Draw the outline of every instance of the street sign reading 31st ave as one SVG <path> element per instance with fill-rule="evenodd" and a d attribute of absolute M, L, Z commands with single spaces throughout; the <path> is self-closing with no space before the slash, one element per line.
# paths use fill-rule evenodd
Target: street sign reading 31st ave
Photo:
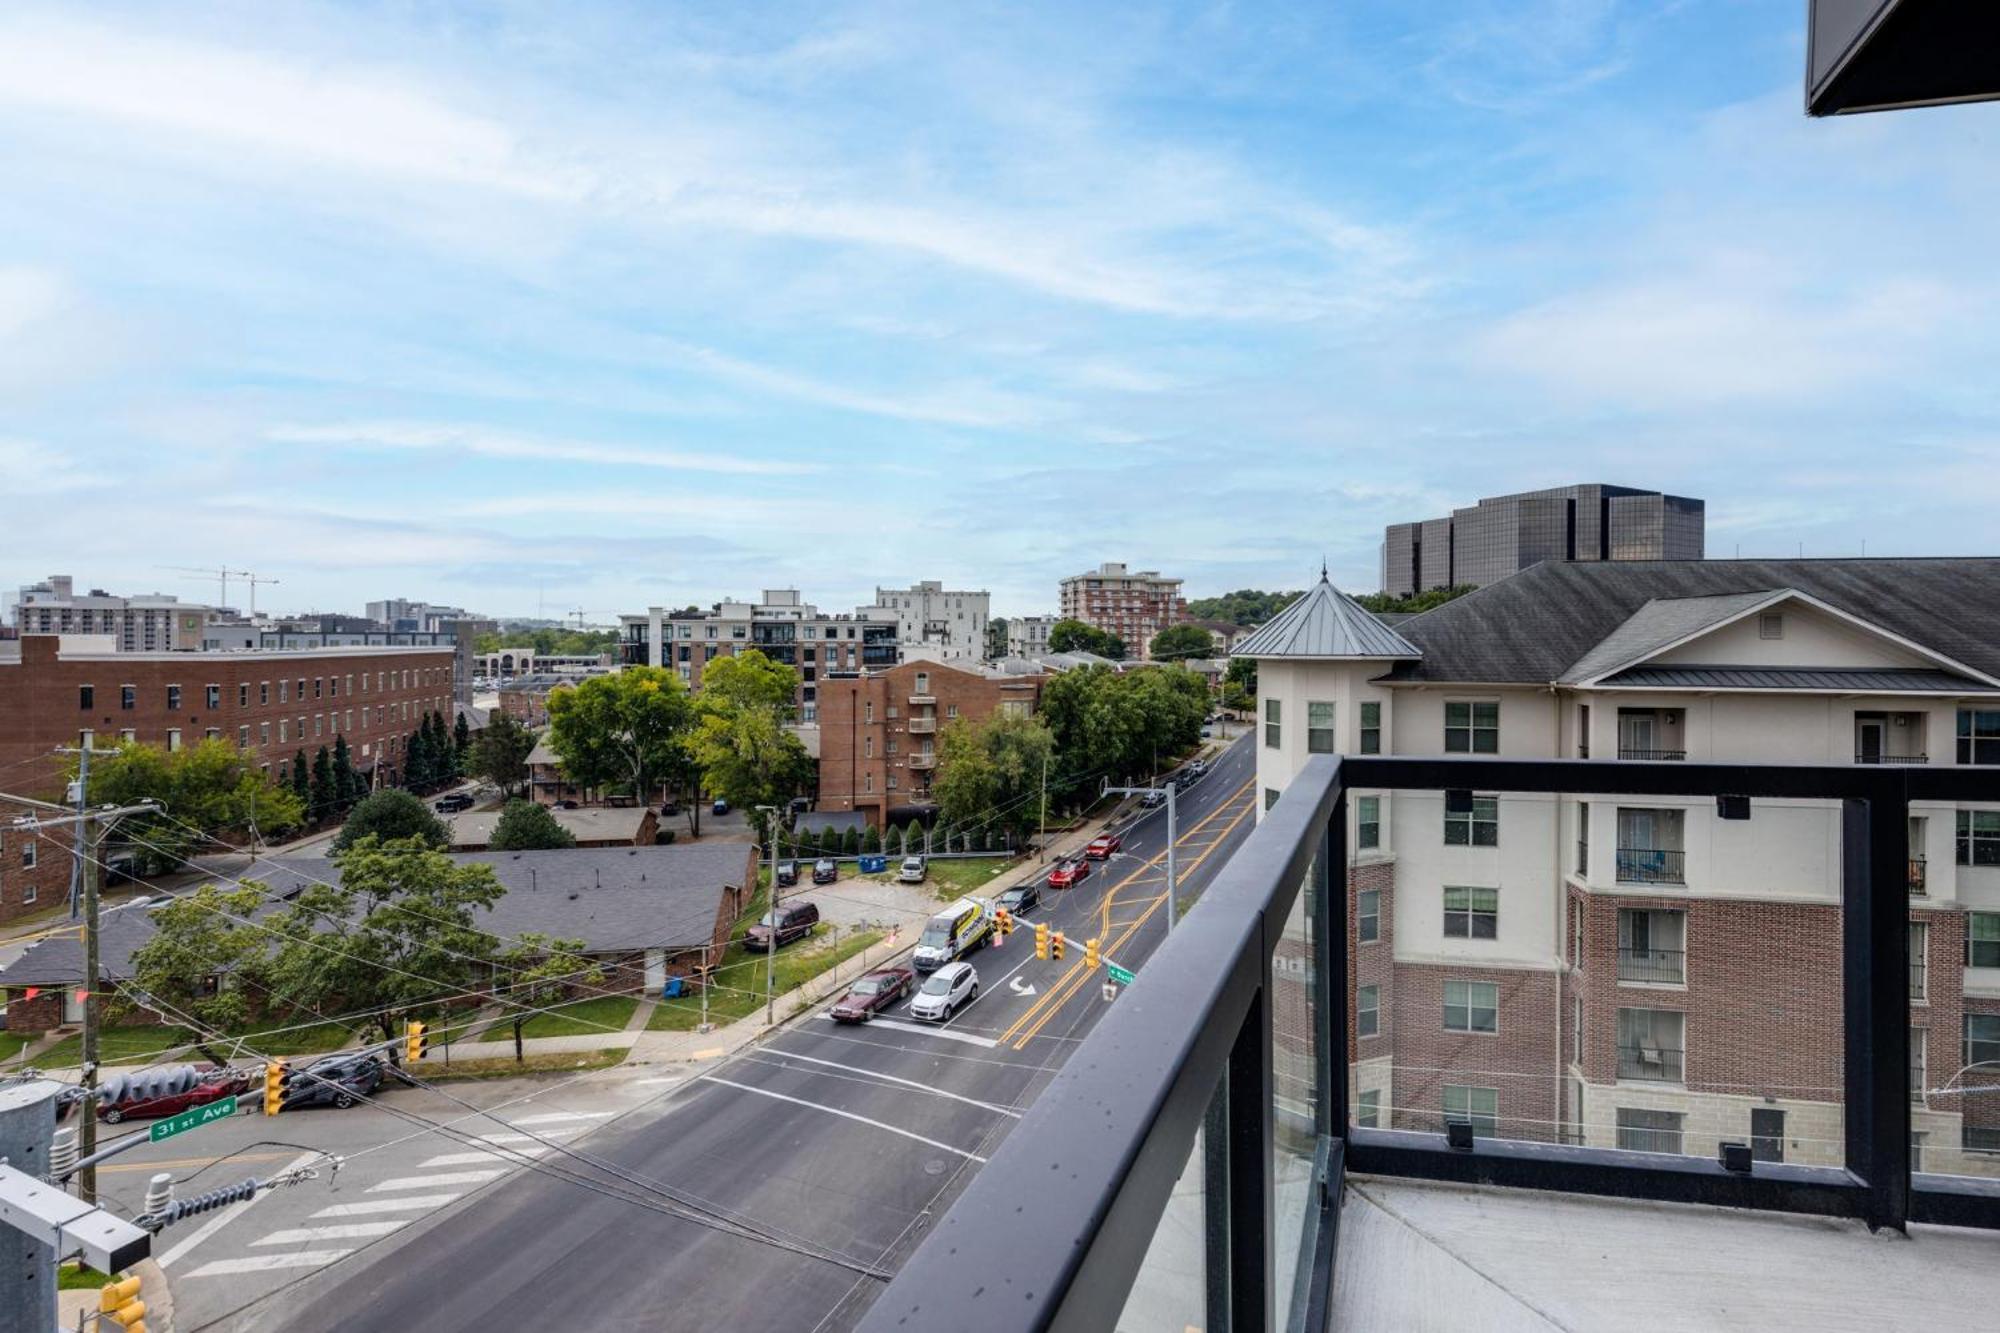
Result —
<path fill-rule="evenodd" d="M 237 1096 L 231 1095 L 152 1123 L 150 1130 L 150 1141 L 157 1142 L 211 1122 L 232 1116 L 237 1110 Z"/>
<path fill-rule="evenodd" d="M 1107 974 L 1110 980 L 1121 985 L 1130 985 L 1134 979 L 1134 974 L 1130 971 L 1115 964 L 1106 963 Z"/>

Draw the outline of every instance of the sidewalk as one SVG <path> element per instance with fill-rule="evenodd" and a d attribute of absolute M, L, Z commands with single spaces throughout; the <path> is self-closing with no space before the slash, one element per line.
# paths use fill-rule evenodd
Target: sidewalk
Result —
<path fill-rule="evenodd" d="M 124 1276 L 138 1276 L 142 1281 L 140 1296 L 145 1305 L 144 1324 L 149 1333 L 173 1333 L 173 1298 L 166 1274 L 151 1258 L 139 1262 L 126 1272 Z M 75 1330 L 81 1314 L 99 1310 L 100 1290 L 76 1288 L 57 1292 L 58 1330 Z"/>

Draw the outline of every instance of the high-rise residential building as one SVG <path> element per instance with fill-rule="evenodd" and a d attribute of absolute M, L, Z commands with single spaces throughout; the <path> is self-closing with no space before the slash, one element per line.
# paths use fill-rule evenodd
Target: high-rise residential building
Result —
<path fill-rule="evenodd" d="M 1701 500 L 1605 484 L 1583 484 L 1483 499 L 1446 517 L 1387 526 L 1382 549 L 1382 590 L 1394 596 L 1457 585 L 1485 586 L 1543 561 L 1700 560 L 1704 555 L 1705 503 Z"/>
<path fill-rule="evenodd" d="M 870 611 L 881 613 L 877 618 L 894 618 L 898 625 L 898 641 L 902 650 L 919 649 L 934 660 L 979 660 L 985 656 L 985 634 L 990 615 L 990 594 L 986 591 L 956 591 L 946 589 L 940 581 L 924 580 L 906 589 L 876 588 L 876 604 Z"/>
<path fill-rule="evenodd" d="M 135 596 L 114 595 L 100 588 L 77 595 L 71 575 L 53 575 L 41 582 L 19 588 L 12 610 L 12 623 L 19 634 L 66 634 L 108 636 L 113 650 L 132 652 L 192 651 L 202 648 L 203 627 L 218 615 L 215 608 L 180 601 L 176 596 L 158 593 Z"/>
<path fill-rule="evenodd" d="M 864 608 L 853 614 L 829 614 L 803 601 L 797 589 L 766 590 L 758 602 L 719 602 L 705 611 L 650 608 L 645 615 L 621 615 L 620 659 L 623 663 L 668 666 L 695 689 L 708 662 L 751 648 L 797 669 L 800 681 L 797 702 L 799 723 L 813 724 L 818 712 L 819 682 L 830 674 L 893 666 L 898 662 L 897 622 L 877 608 Z"/>
<path fill-rule="evenodd" d="M 1365 1125 L 1414 1130 L 1469 1116 L 1490 1136 L 1715 1157 L 1721 1142 L 1750 1143 L 1758 1160 L 1838 1166 L 1843 1160 L 1843 811 L 1840 801 L 1593 795 L 1589 765 L 1770 764 L 1923 767 L 2000 764 L 2000 646 L 1982 628 L 2000 620 L 2000 559 L 1545 563 L 1390 629 L 1323 582 L 1237 647 L 1259 663 L 1258 786 L 1267 809 L 1314 754 L 1582 760 L 1572 790 L 1554 797 L 1493 790 L 1354 792 L 1347 801 L 1356 1057 L 1350 1084 Z M 1926 1171 L 2000 1176 L 2000 799 L 1971 805 L 1917 797 L 1909 801 L 1908 866 L 1911 1139 Z"/>
<path fill-rule="evenodd" d="M 1125 643 L 1129 658 L 1145 660 L 1153 635 L 1185 619 L 1185 601 L 1181 594 L 1182 581 L 1150 570 L 1132 571 L 1124 563 L 1104 562 L 1098 569 L 1060 580 L 1060 614 L 1116 635 Z"/>

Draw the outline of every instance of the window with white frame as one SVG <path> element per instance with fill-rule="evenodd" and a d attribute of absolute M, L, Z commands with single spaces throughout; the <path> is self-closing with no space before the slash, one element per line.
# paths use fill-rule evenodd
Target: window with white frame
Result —
<path fill-rule="evenodd" d="M 1962 810 L 1956 811 L 1956 863 L 1963 866 L 2000 866 L 2000 810 Z"/>
<path fill-rule="evenodd" d="M 1472 1123 L 1476 1137 L 1493 1137 L 1497 1132 L 1497 1089 L 1447 1084 L 1443 1088 L 1443 1116 L 1445 1123 Z"/>
<path fill-rule="evenodd" d="M 1366 1089 L 1360 1091 L 1357 1099 L 1356 1120 L 1357 1126 L 1365 1128 L 1379 1127 L 1381 1094 L 1381 1089 Z"/>
<path fill-rule="evenodd" d="M 1617 1147 L 1629 1151 L 1682 1154 L 1684 1113 L 1643 1108 L 1621 1107 L 1616 1109 Z"/>
<path fill-rule="evenodd" d="M 1923 1105 L 1926 1099 L 1927 1083 L 1927 1028 L 1911 1027 L 1909 1031 L 1909 1063 L 1910 1098 L 1914 1104 Z"/>
<path fill-rule="evenodd" d="M 1986 709 L 1958 709 L 1957 714 L 1956 739 L 1957 762 L 1961 764 L 2000 764 L 2000 710 Z"/>
<path fill-rule="evenodd" d="M 1967 918 L 1966 967 L 2000 968 L 2000 913 L 1970 912 Z"/>
<path fill-rule="evenodd" d="M 1497 939 L 1497 889 L 1484 887 L 1444 886 L 1444 903 L 1443 932 L 1447 938 Z"/>
<path fill-rule="evenodd" d="M 1929 927 L 1928 923 L 1909 923 L 1908 932 L 1909 996 L 1911 1002 L 1927 1002 L 1928 950 Z"/>
<path fill-rule="evenodd" d="M 1963 1054 L 1962 1065 L 1969 1067 L 1975 1065 L 1986 1066 L 1989 1070 L 2000 1065 L 2000 1014 L 1983 1014 L 1965 1013 L 1963 1017 Z"/>
<path fill-rule="evenodd" d="M 1498 983 L 1447 980 L 1444 984 L 1444 1028 L 1448 1031 L 1487 1033 L 1497 1033 Z"/>
<path fill-rule="evenodd" d="M 1358 890 L 1356 897 L 1357 942 L 1361 943 L 1376 942 L 1380 937 L 1380 889 Z"/>
<path fill-rule="evenodd" d="M 1264 743 L 1267 748 L 1279 748 L 1281 743 L 1281 700 L 1272 698 L 1264 700 Z"/>
<path fill-rule="evenodd" d="M 1307 732 L 1309 753 L 1328 754 L 1335 753 L 1335 703 L 1310 700 L 1307 704 Z"/>
<path fill-rule="evenodd" d="M 1380 848 L 1380 796 L 1363 796 L 1356 799 L 1357 823 L 1357 848 L 1363 850 Z"/>
<path fill-rule="evenodd" d="M 1360 704 L 1358 752 L 1364 755 L 1381 754 L 1381 705 L 1379 701 L 1367 701 Z"/>
<path fill-rule="evenodd" d="M 1449 846 L 1498 846 L 1497 796 L 1475 796 L 1466 810 L 1454 811 L 1447 805 L 1444 815 L 1444 843 Z"/>
<path fill-rule="evenodd" d="M 33 869 L 37 865 L 38 845 L 35 838 L 31 837 L 22 844 L 21 864 L 23 869 Z"/>
<path fill-rule="evenodd" d="M 1444 746 L 1446 753 L 1498 753 L 1499 705 L 1498 701 L 1446 701 L 1445 706 Z"/>
<path fill-rule="evenodd" d="M 1356 1032 L 1358 1037 L 1373 1037 L 1379 1034 L 1380 985 L 1357 986 Z"/>

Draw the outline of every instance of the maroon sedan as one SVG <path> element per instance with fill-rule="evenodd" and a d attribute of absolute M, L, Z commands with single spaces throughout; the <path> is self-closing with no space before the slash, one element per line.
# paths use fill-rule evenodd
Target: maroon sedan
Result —
<path fill-rule="evenodd" d="M 835 1022 L 861 1023 L 907 996 L 914 982 L 914 972 L 907 968 L 884 968 L 872 972 L 855 981 L 849 991 L 830 1011 Z"/>
<path fill-rule="evenodd" d="M 127 1119 L 164 1117 L 247 1091 L 252 1083 L 248 1074 L 226 1069 L 198 1069 L 194 1066 L 182 1065 L 144 1071 L 108 1081 L 99 1094 L 98 1117 L 111 1125 Z"/>

